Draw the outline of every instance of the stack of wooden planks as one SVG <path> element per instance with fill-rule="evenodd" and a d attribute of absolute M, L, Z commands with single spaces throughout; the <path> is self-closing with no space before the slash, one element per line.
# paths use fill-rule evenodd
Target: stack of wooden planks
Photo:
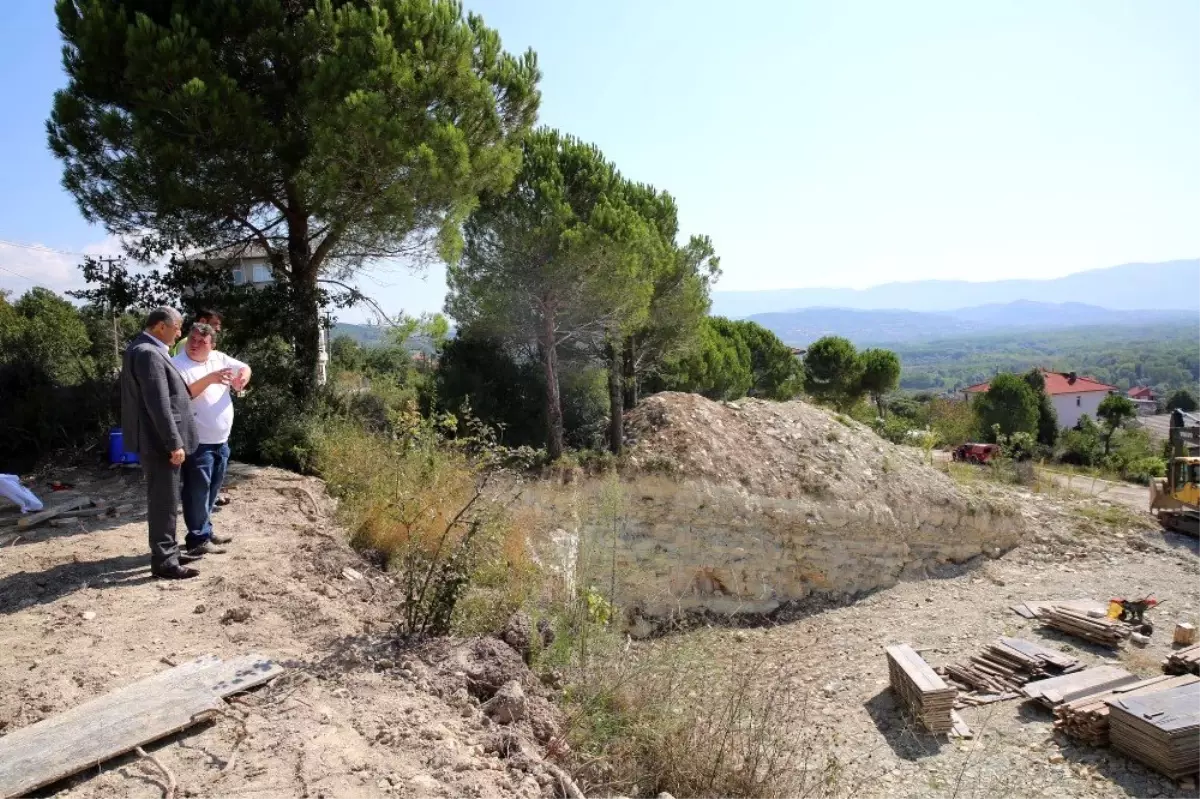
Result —
<path fill-rule="evenodd" d="M 1086 613 L 1060 606 L 1054 606 L 1043 613 L 1040 618 L 1046 625 L 1090 641 L 1108 646 L 1117 647 L 1127 640 L 1131 633 L 1130 627 L 1123 623 L 1106 617 L 1094 618 Z"/>
<path fill-rule="evenodd" d="M 970 656 L 967 661 L 949 664 L 941 668 L 943 675 L 967 692 L 958 696 L 958 705 L 977 705 L 1015 697 L 1022 686 L 1031 681 L 1080 671 L 1085 667 L 1079 660 L 1065 653 L 1023 639 L 1003 637 L 990 644 L 981 654 Z"/>
<path fill-rule="evenodd" d="M 891 686 L 913 717 L 922 723 L 928 731 L 937 734 L 949 733 L 955 726 L 952 714 L 956 690 L 947 685 L 927 663 L 907 644 L 886 647 Z"/>
<path fill-rule="evenodd" d="M 1163 670 L 1168 674 L 1184 674 L 1188 673 L 1200 675 L 1200 644 L 1189 647 L 1172 652 L 1163 663 Z"/>
<path fill-rule="evenodd" d="M 1200 681 L 1170 690 L 1111 701 L 1109 717 L 1110 739 L 1114 748 L 1138 760 L 1172 779 L 1182 779 L 1200 772 Z"/>
<path fill-rule="evenodd" d="M 1200 677 L 1192 675 L 1174 676 L 1161 675 L 1061 704 L 1055 710 L 1056 720 L 1054 726 L 1069 736 L 1092 745 L 1103 746 L 1109 744 L 1109 711 L 1111 701 L 1165 691 L 1200 682 Z"/>
<path fill-rule="evenodd" d="M 1111 666 L 1099 666 L 1061 676 L 1028 683 L 1022 690 L 1026 696 L 1053 710 L 1060 705 L 1102 692 L 1139 682 L 1140 678 L 1123 669 Z"/>

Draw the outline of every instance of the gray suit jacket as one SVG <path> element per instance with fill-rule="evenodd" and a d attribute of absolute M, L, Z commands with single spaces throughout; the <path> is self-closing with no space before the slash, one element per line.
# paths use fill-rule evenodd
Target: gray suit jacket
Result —
<path fill-rule="evenodd" d="M 147 333 L 141 332 L 128 346 L 124 353 L 121 380 L 122 409 L 121 414 L 123 439 L 126 451 L 166 455 L 181 447 L 189 455 L 198 447 L 198 435 L 187 385 L 163 347 Z"/>

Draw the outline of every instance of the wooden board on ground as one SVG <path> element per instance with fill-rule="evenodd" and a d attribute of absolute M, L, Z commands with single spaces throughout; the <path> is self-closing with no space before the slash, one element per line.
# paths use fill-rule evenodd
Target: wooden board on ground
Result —
<path fill-rule="evenodd" d="M 1139 682 L 1140 678 L 1123 669 L 1111 666 L 1099 666 L 1070 674 L 1029 683 L 1022 690 L 1025 695 L 1052 709 L 1059 704 L 1133 683 Z"/>
<path fill-rule="evenodd" d="M 952 725 L 951 734 L 956 737 L 964 739 L 969 739 L 973 738 L 973 732 L 957 712 L 952 710 L 951 715 Z"/>
<path fill-rule="evenodd" d="M 17 523 L 18 529 L 25 530 L 56 517 L 60 514 L 85 508 L 92 504 L 90 498 L 83 496 L 62 501 L 54 507 L 22 517 Z"/>
<path fill-rule="evenodd" d="M 54 716 L 0 737 L 0 798 L 16 797 L 57 781 L 148 743 L 198 723 L 223 707 L 223 697 L 252 688 L 280 675 L 284 668 L 261 656 L 250 655 L 223 662 L 210 654 L 143 679 Z"/>
<path fill-rule="evenodd" d="M 1109 701 L 1110 741 L 1115 748 L 1137 759 L 1173 779 L 1180 779 L 1200 772 L 1200 681 L 1170 690 Z"/>
<path fill-rule="evenodd" d="M 953 726 L 951 715 L 956 691 L 945 683 L 939 675 L 907 644 L 886 647 L 890 685 L 908 711 L 932 733 L 943 734 L 950 732 Z"/>
<path fill-rule="evenodd" d="M 1099 611 L 1107 614 L 1107 603 L 1095 600 L 1082 599 L 1080 600 L 1050 600 L 1026 601 L 1020 605 L 1011 606 L 1014 611 L 1027 618 L 1040 618 L 1045 611 L 1052 607 L 1056 606 L 1079 612 L 1085 615 L 1090 611 Z M 1023 607 L 1026 612 L 1022 612 L 1018 609 Z"/>
<path fill-rule="evenodd" d="M 1200 677 L 1188 674 L 1180 676 L 1161 675 L 1119 687 L 1113 690 L 1087 696 L 1058 706 L 1055 710 L 1055 728 L 1074 738 L 1093 745 L 1102 746 L 1110 742 L 1109 716 L 1111 702 L 1142 695 L 1166 691 L 1200 682 Z"/>

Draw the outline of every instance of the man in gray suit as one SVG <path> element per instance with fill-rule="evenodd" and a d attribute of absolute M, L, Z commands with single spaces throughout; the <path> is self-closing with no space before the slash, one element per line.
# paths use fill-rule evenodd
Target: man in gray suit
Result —
<path fill-rule="evenodd" d="M 170 359 L 169 347 L 179 338 L 183 318 L 174 308 L 160 307 L 150 312 L 143 332 L 133 339 L 124 353 L 121 380 L 123 437 L 127 450 L 138 453 L 147 484 L 149 541 L 152 575 L 166 579 L 183 579 L 198 576 L 198 571 L 180 564 L 195 559 L 180 553 L 176 539 L 176 527 L 180 493 L 181 466 L 187 455 L 197 449 L 198 437 L 188 386 Z"/>

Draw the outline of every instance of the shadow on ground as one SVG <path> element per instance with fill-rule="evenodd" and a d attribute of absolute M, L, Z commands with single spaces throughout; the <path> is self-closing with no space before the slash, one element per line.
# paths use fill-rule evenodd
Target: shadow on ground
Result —
<path fill-rule="evenodd" d="M 153 579 L 149 570 L 149 555 L 142 554 L 119 556 L 90 561 L 79 560 L 69 563 L 59 564 L 41 571 L 23 571 L 0 578 L 0 614 L 11 614 L 36 604 L 48 604 L 83 589 L 110 589 L 145 584 Z"/>
<path fill-rule="evenodd" d="M 890 688 L 886 688 L 864 703 L 864 707 L 879 731 L 893 751 L 896 757 L 908 761 L 916 761 L 939 754 L 940 748 L 948 742 L 945 736 L 935 736 L 929 733 L 902 711 Z"/>

